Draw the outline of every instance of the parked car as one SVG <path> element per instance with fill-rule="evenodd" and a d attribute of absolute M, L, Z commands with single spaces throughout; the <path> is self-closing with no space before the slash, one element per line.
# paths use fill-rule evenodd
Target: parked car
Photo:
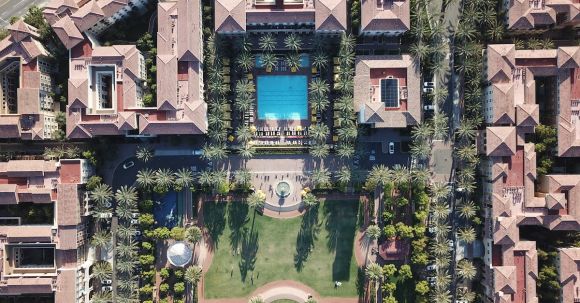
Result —
<path fill-rule="evenodd" d="M 110 285 L 112 284 L 112 280 L 106 279 L 108 280 L 103 280 L 100 282 L 104 285 Z"/>
<path fill-rule="evenodd" d="M 130 220 L 131 224 L 139 224 L 139 220 L 137 219 L 132 219 Z"/>
<path fill-rule="evenodd" d="M 433 82 L 424 82 L 424 87 L 429 87 L 433 88 L 435 87 L 435 83 Z"/>
<path fill-rule="evenodd" d="M 431 264 L 433 265 L 428 265 L 426 268 L 427 270 L 432 271 L 437 270 L 438 266 L 435 264 Z"/>
<path fill-rule="evenodd" d="M 102 286 L 102 291 L 112 291 L 113 289 L 113 287 L 111 286 Z"/>
<path fill-rule="evenodd" d="M 394 142 L 389 142 L 389 154 L 394 154 L 395 152 L 395 147 Z"/>
<path fill-rule="evenodd" d="M 132 161 L 128 161 L 130 162 L 125 162 L 127 163 L 123 164 L 123 168 L 126 169 L 127 169 L 134 166 L 136 164 Z"/>
<path fill-rule="evenodd" d="M 433 104 L 429 104 L 431 105 L 424 105 L 423 107 L 425 111 L 434 111 L 435 108 Z"/>
<path fill-rule="evenodd" d="M 131 216 L 133 219 L 138 219 L 138 218 L 140 214 L 138 213 L 132 213 Z"/>
<path fill-rule="evenodd" d="M 423 89 L 423 93 L 433 93 L 434 89 L 431 87 L 424 87 Z"/>

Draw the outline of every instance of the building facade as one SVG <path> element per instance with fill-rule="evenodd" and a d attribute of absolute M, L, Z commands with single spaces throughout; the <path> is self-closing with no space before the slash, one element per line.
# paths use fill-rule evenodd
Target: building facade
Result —
<path fill-rule="evenodd" d="M 545 30 L 553 28 L 559 28 L 569 26 L 576 26 L 580 25 L 580 3 L 576 0 L 503 0 L 503 7 L 506 12 L 504 20 L 509 30 Z"/>

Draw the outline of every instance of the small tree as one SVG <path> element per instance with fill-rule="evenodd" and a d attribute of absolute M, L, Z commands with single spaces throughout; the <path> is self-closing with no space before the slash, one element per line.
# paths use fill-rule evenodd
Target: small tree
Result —
<path fill-rule="evenodd" d="M 153 152 L 152 150 L 148 148 L 143 146 L 139 146 L 136 151 L 136 158 L 143 162 L 147 162 L 153 158 Z"/>
<path fill-rule="evenodd" d="M 195 245 L 197 243 L 202 239 L 203 235 L 201 229 L 197 226 L 191 226 L 187 228 L 185 232 L 185 236 L 187 240 L 188 241 Z"/>

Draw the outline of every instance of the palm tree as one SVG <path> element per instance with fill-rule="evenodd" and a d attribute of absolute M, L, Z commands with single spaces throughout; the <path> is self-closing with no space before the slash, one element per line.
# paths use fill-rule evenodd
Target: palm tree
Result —
<path fill-rule="evenodd" d="M 351 169 L 347 166 L 342 166 L 336 173 L 337 181 L 341 184 L 345 185 L 349 183 L 350 182 L 352 178 L 352 174 Z"/>
<path fill-rule="evenodd" d="M 448 89 L 444 86 L 439 86 L 433 90 L 432 95 L 433 99 L 438 105 L 442 105 L 447 98 L 448 96 Z"/>
<path fill-rule="evenodd" d="M 137 246 L 136 242 L 131 241 L 129 242 L 118 242 L 116 248 L 116 253 L 120 258 L 129 259 L 130 259 L 136 256 L 137 252 Z"/>
<path fill-rule="evenodd" d="M 135 235 L 136 231 L 135 227 L 131 226 L 118 225 L 117 232 L 117 236 L 122 239 L 129 239 Z"/>
<path fill-rule="evenodd" d="M 459 289 L 458 287 L 457 295 L 459 299 L 468 302 L 466 303 L 471 303 L 475 301 L 476 296 L 474 292 L 470 291 L 467 287 L 460 287 Z"/>
<path fill-rule="evenodd" d="M 444 242 L 437 242 L 439 243 L 435 243 L 430 246 L 431 253 L 435 255 L 436 256 L 448 256 L 450 249 L 448 245 L 448 243 Z"/>
<path fill-rule="evenodd" d="M 242 70 L 245 73 L 249 72 L 254 66 L 255 60 L 254 56 L 249 52 L 242 52 L 236 61 L 238 65 Z"/>
<path fill-rule="evenodd" d="M 259 47 L 264 51 L 270 52 L 273 51 L 276 46 L 276 41 L 270 32 L 268 34 L 261 36 L 259 40 Z"/>
<path fill-rule="evenodd" d="M 418 141 L 425 141 L 430 140 L 430 139 L 433 134 L 433 130 L 432 126 L 428 123 L 422 123 L 417 125 L 413 128 L 412 135 L 413 140 Z"/>
<path fill-rule="evenodd" d="M 285 37 L 284 42 L 285 47 L 297 52 L 301 49 L 302 45 L 302 39 L 297 34 L 293 33 L 291 33 L 291 34 Z"/>
<path fill-rule="evenodd" d="M 134 272 L 137 267 L 137 262 L 129 260 L 124 260 L 120 261 L 117 261 L 116 264 L 116 269 L 121 273 L 130 274 Z"/>
<path fill-rule="evenodd" d="M 463 241 L 467 243 L 471 243 L 475 241 L 476 237 L 476 235 L 475 230 L 471 227 L 466 227 L 464 228 L 463 228 L 458 231 L 457 238 L 461 241 Z"/>
<path fill-rule="evenodd" d="M 248 303 L 265 303 L 264 299 L 263 299 L 259 296 L 254 296 L 249 299 Z"/>
<path fill-rule="evenodd" d="M 477 148 L 474 144 L 470 144 L 456 149 L 456 153 L 459 159 L 463 161 L 465 161 L 469 163 L 477 163 L 478 161 Z"/>
<path fill-rule="evenodd" d="M 245 159 L 249 159 L 253 157 L 255 153 L 255 149 L 252 145 L 248 144 L 243 144 L 245 145 L 241 145 L 238 149 L 238 153 L 241 157 Z"/>
<path fill-rule="evenodd" d="M 415 184 L 427 185 L 430 179 L 431 175 L 430 171 L 428 169 L 422 168 L 414 168 L 411 173 Z"/>
<path fill-rule="evenodd" d="M 311 146 L 309 151 L 311 155 L 315 158 L 320 158 L 318 159 L 324 158 L 328 156 L 330 152 L 330 148 L 327 144 L 321 143 L 317 143 Z"/>
<path fill-rule="evenodd" d="M 240 125 L 236 130 L 237 140 L 242 143 L 244 143 L 244 144 L 251 140 L 253 136 L 253 132 L 251 130 L 249 126 L 245 125 Z"/>
<path fill-rule="evenodd" d="M 452 300 L 451 294 L 449 290 L 437 290 L 433 292 L 432 293 L 431 298 L 431 302 L 444 303 L 451 303 L 451 298 Z"/>
<path fill-rule="evenodd" d="M 198 176 L 198 182 L 199 182 L 201 186 L 208 186 L 212 184 L 212 172 L 208 170 L 203 170 L 205 171 L 201 171 Z"/>
<path fill-rule="evenodd" d="M 175 173 L 174 188 L 176 191 L 180 191 L 184 188 L 189 188 L 193 185 L 194 179 L 192 170 L 188 168 L 181 168 Z"/>
<path fill-rule="evenodd" d="M 136 151 L 136 158 L 143 162 L 147 162 L 152 159 L 154 155 L 152 150 L 148 148 L 143 146 L 139 146 Z"/>
<path fill-rule="evenodd" d="M 271 70 L 277 66 L 278 61 L 275 55 L 271 53 L 266 53 L 261 56 L 263 66 L 267 71 Z"/>
<path fill-rule="evenodd" d="M 328 57 L 324 52 L 320 51 L 319 51 L 314 54 L 313 59 L 312 65 L 319 70 L 325 69 L 328 64 Z"/>
<path fill-rule="evenodd" d="M 311 207 L 316 205 L 319 203 L 319 199 L 313 194 L 309 192 L 305 194 L 304 194 L 302 198 L 302 201 L 306 207 Z"/>
<path fill-rule="evenodd" d="M 310 100 L 310 104 L 311 104 L 313 110 L 317 112 L 319 111 L 323 111 L 329 106 L 330 102 L 327 95 L 315 94 L 311 94 Z"/>
<path fill-rule="evenodd" d="M 300 55 L 297 53 L 291 53 L 286 56 L 286 62 L 293 72 L 300 68 Z"/>
<path fill-rule="evenodd" d="M 312 171 L 311 180 L 313 187 L 321 187 L 330 185 L 331 181 L 331 175 L 329 171 L 325 168 L 321 168 L 323 169 L 316 169 Z"/>
<path fill-rule="evenodd" d="M 138 281 L 136 277 L 130 277 L 126 279 L 117 279 L 117 288 L 119 292 L 119 290 L 122 292 L 128 293 L 132 293 L 137 289 Z"/>
<path fill-rule="evenodd" d="M 201 229 L 197 226 L 191 226 L 186 229 L 186 234 L 185 236 L 188 241 L 195 245 L 197 243 L 202 239 L 203 235 Z"/>
<path fill-rule="evenodd" d="M 112 267 L 110 263 L 106 261 L 97 261 L 92 265 L 91 270 L 91 276 L 98 280 L 102 281 L 106 280 L 110 280 L 112 276 Z"/>
<path fill-rule="evenodd" d="M 428 158 L 431 153 L 431 145 L 426 141 L 415 141 L 411 146 L 411 155 L 415 158 L 416 158 L 420 160 L 424 160 Z"/>
<path fill-rule="evenodd" d="M 430 188 L 432 197 L 435 201 L 439 201 L 440 200 L 448 197 L 450 193 L 450 188 L 446 183 L 440 182 L 434 182 Z"/>
<path fill-rule="evenodd" d="M 419 62 L 423 62 L 428 57 L 430 49 L 428 45 L 425 44 L 420 41 L 416 42 L 415 42 L 410 46 L 409 51 L 413 57 L 419 61 Z"/>
<path fill-rule="evenodd" d="M 309 90 L 311 94 L 326 95 L 330 92 L 330 88 L 326 80 L 324 80 L 320 78 L 315 78 L 317 79 L 312 80 L 309 85 Z"/>
<path fill-rule="evenodd" d="M 342 142 L 344 143 L 339 143 L 336 147 L 335 151 L 338 156 L 345 159 L 349 159 L 353 157 L 355 154 L 355 149 L 352 143 L 348 143 Z"/>
<path fill-rule="evenodd" d="M 459 138 L 463 140 L 470 141 L 474 140 L 477 134 L 477 131 L 471 120 L 463 119 L 460 124 L 456 132 Z"/>
<path fill-rule="evenodd" d="M 109 244 L 111 239 L 111 234 L 107 231 L 98 231 L 92 236 L 91 241 L 91 245 L 101 248 Z"/>
<path fill-rule="evenodd" d="M 432 208 L 433 217 L 437 220 L 443 220 L 447 218 L 449 214 L 450 210 L 450 209 L 449 205 L 443 202 L 435 202 Z"/>
<path fill-rule="evenodd" d="M 370 262 L 372 263 L 367 264 L 365 271 L 366 276 L 370 281 L 375 283 L 374 287 L 376 287 L 373 289 L 378 289 L 378 285 L 380 285 L 380 281 L 382 280 L 383 275 L 383 271 L 382 267 L 378 264 L 374 262 Z M 372 295 L 376 296 L 376 293 Z"/>
<path fill-rule="evenodd" d="M 265 194 L 261 191 L 257 191 L 252 193 L 248 196 L 247 201 L 249 207 L 255 210 L 257 210 L 263 208 L 265 203 Z"/>
<path fill-rule="evenodd" d="M 316 124 L 309 127 L 309 135 L 315 140 L 319 142 L 324 142 L 328 136 L 330 131 L 327 125 L 325 124 Z"/>
<path fill-rule="evenodd" d="M 468 220 L 475 216 L 477 212 L 478 208 L 473 201 L 467 201 L 465 202 L 459 206 L 459 215 L 461 218 L 468 219 Z"/>
<path fill-rule="evenodd" d="M 406 167 L 399 164 L 397 164 L 393 167 L 392 171 L 391 178 L 393 182 L 397 185 L 400 184 L 404 184 L 410 181 L 410 173 L 408 169 Z"/>
<path fill-rule="evenodd" d="M 108 303 L 112 302 L 112 293 L 109 291 L 96 291 L 91 297 L 90 302 L 93 303 Z"/>
<path fill-rule="evenodd" d="M 185 281 L 191 284 L 192 284 L 195 288 L 201 279 L 202 275 L 202 269 L 201 267 L 196 265 L 192 265 L 186 269 L 184 276 Z"/>
<path fill-rule="evenodd" d="M 129 187 L 125 185 L 116 190 L 115 197 L 115 198 L 119 204 L 136 205 L 137 199 L 138 199 L 138 195 L 136 190 L 133 186 Z"/>
<path fill-rule="evenodd" d="M 497 41 L 501 40 L 503 36 L 505 31 L 503 22 L 500 21 L 496 18 L 491 24 L 490 28 L 486 32 L 488 37 L 493 41 Z"/>
<path fill-rule="evenodd" d="M 353 125 L 352 127 L 343 127 L 338 129 L 337 134 L 340 140 L 343 141 L 352 141 L 356 139 L 358 134 L 358 132 L 357 127 Z"/>
<path fill-rule="evenodd" d="M 376 240 L 380 237 L 382 232 L 380 228 L 376 225 L 371 225 L 369 226 L 368 226 L 365 232 L 365 236 L 371 241 L 375 241 Z"/>
<path fill-rule="evenodd" d="M 155 178 L 154 173 L 151 169 L 147 168 L 138 171 L 136 177 L 137 177 L 136 182 L 139 187 L 143 189 L 147 189 L 151 188 L 154 184 L 155 182 Z"/>
<path fill-rule="evenodd" d="M 167 192 L 174 182 L 174 175 L 172 171 L 170 169 L 166 168 L 161 168 L 156 171 L 155 172 L 155 180 L 156 186 L 155 184 L 156 189 L 160 189 L 158 190 L 162 192 Z"/>
<path fill-rule="evenodd" d="M 250 186 L 251 182 L 252 176 L 249 170 L 245 169 L 240 169 L 235 172 L 234 178 L 237 184 L 244 188 L 248 188 Z"/>
<path fill-rule="evenodd" d="M 391 179 L 391 172 L 388 168 L 381 164 L 382 165 L 377 165 L 372 168 L 368 175 L 367 180 L 367 184 L 374 188 L 378 187 L 383 188 Z"/>
<path fill-rule="evenodd" d="M 105 203 L 110 202 L 113 196 L 112 190 L 110 186 L 106 184 L 98 184 L 96 188 L 91 191 L 90 196 L 92 200 L 97 202 L 98 203 Z"/>
<path fill-rule="evenodd" d="M 472 280 L 477 274 L 477 270 L 471 261 L 470 261 L 466 259 L 463 259 L 458 262 L 457 267 L 457 275 L 462 279 L 468 280 Z"/>

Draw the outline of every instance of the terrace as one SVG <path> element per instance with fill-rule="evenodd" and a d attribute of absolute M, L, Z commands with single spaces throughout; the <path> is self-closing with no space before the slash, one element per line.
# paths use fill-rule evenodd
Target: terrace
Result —
<path fill-rule="evenodd" d="M 9 276 L 20 275 L 28 275 L 51 274 L 56 273 L 55 252 L 55 244 L 7 244 L 5 247 L 4 270 L 4 274 Z"/>

